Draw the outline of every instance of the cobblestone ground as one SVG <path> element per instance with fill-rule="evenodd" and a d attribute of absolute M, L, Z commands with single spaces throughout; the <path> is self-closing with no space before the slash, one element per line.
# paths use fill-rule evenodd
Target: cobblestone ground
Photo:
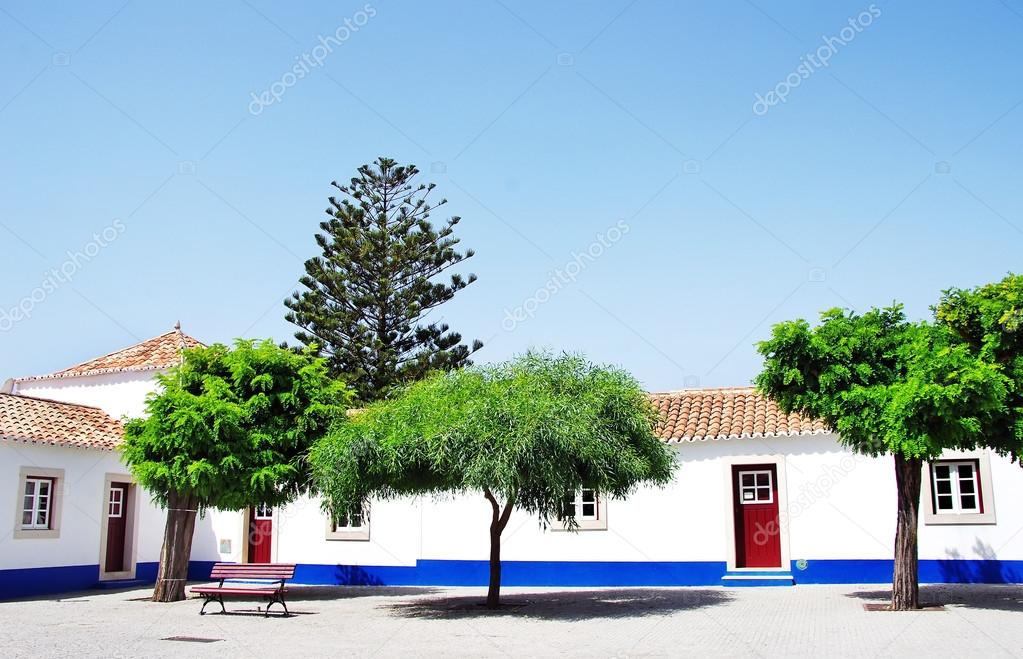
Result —
<path fill-rule="evenodd" d="M 745 588 L 505 589 L 506 608 L 492 613 L 479 606 L 482 589 L 372 588 L 294 588 L 290 598 L 291 617 L 264 618 L 254 602 L 229 601 L 229 614 L 198 616 L 199 602 L 192 600 L 171 604 L 151 604 L 146 590 L 112 592 L 92 591 L 60 597 L 0 603 L 0 655 L 9 657 L 74 656 L 114 657 L 119 656 L 257 657 L 261 659 L 296 656 L 587 656 L 622 657 L 656 655 L 775 656 L 1023 656 L 1023 586 L 932 586 L 922 588 L 922 600 L 944 605 L 944 609 L 904 613 L 866 611 L 863 604 L 883 602 L 888 594 L 875 586 L 801 586 L 793 588 Z M 214 641 L 166 640 L 181 636 Z"/>

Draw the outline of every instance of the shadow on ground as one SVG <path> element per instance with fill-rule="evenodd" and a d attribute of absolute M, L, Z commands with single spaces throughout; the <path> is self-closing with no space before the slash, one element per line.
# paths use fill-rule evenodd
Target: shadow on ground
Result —
<path fill-rule="evenodd" d="M 1023 586 L 1018 585 L 966 584 L 935 584 L 921 586 L 919 598 L 921 604 L 949 605 L 967 608 L 1009 611 L 1023 613 Z M 884 590 L 859 591 L 850 593 L 846 596 L 868 602 L 883 603 L 891 600 L 891 589 Z"/>
<path fill-rule="evenodd" d="M 428 587 L 397 587 L 375 586 L 309 586 L 296 585 L 288 586 L 286 598 L 289 603 L 294 601 L 337 600 L 365 597 L 399 597 L 437 594 L 443 589 Z"/>
<path fill-rule="evenodd" d="M 731 594 L 721 590 L 650 588 L 624 588 L 616 589 L 585 591 L 566 591 L 502 595 L 502 607 L 496 611 L 483 607 L 483 595 L 416 599 L 411 601 L 381 605 L 399 617 L 426 619 L 508 616 L 546 620 L 563 620 L 567 621 L 600 618 L 628 618 L 668 614 L 680 611 L 693 610 L 725 603 L 732 599 Z"/>

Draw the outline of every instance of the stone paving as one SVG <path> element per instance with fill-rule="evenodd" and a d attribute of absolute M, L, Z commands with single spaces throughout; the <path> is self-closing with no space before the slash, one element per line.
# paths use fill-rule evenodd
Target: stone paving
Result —
<path fill-rule="evenodd" d="M 123 656 L 253 657 L 264 659 L 297 656 L 648 656 L 913 656 L 986 657 L 1023 656 L 1023 586 L 923 586 L 921 599 L 943 605 L 945 609 L 903 613 L 865 611 L 864 604 L 884 601 L 888 593 L 876 586 L 812 586 L 730 589 L 719 588 L 505 589 L 506 608 L 493 613 L 478 605 L 484 591 L 477 588 L 374 588 L 294 587 L 289 603 L 293 616 L 264 619 L 255 602 L 229 601 L 229 614 L 198 615 L 198 600 L 159 605 L 146 600 L 151 591 L 90 591 L 64 596 L 0 603 L 0 657 L 76 656 L 114 657 Z M 183 636 L 216 641 L 164 640 Z"/>

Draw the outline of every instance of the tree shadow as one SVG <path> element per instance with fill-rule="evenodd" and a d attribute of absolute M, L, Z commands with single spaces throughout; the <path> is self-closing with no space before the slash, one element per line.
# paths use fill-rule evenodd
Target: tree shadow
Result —
<path fill-rule="evenodd" d="M 424 598 L 381 606 L 398 616 L 416 619 L 440 619 L 509 616 L 542 620 L 554 620 L 569 621 L 605 618 L 611 619 L 653 616 L 713 606 L 731 601 L 732 597 L 726 590 L 680 588 L 621 588 L 601 590 L 576 590 L 502 595 L 502 607 L 495 610 L 484 608 L 484 596 L 454 596 L 435 598 Z"/>
<path fill-rule="evenodd" d="M 997 610 L 1023 613 L 1023 588 L 1017 585 L 995 584 L 933 584 L 921 586 L 919 598 L 921 604 L 945 605 L 976 609 Z M 847 597 L 879 603 L 891 601 L 891 589 L 885 590 L 859 591 L 847 594 Z"/>
<path fill-rule="evenodd" d="M 286 590 L 288 603 L 302 601 L 344 600 L 365 597 L 403 597 L 435 594 L 442 591 L 438 588 L 424 587 L 383 586 L 338 586 L 316 585 L 287 585 Z"/>
<path fill-rule="evenodd" d="M 956 549 L 946 549 L 948 560 L 938 560 L 938 568 L 944 582 L 957 583 L 1007 584 L 1023 582 L 1023 575 L 1011 564 L 998 559 L 995 551 L 991 545 L 983 542 L 980 538 L 976 538 L 972 550 L 981 560 L 964 560 L 960 552 Z"/>

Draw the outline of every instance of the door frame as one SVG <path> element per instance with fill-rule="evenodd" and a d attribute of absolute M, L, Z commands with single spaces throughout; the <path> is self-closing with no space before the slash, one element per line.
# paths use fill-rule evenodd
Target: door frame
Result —
<path fill-rule="evenodd" d="M 131 475 L 120 473 L 108 473 L 104 477 L 104 482 L 101 494 L 100 535 L 99 550 L 99 581 L 127 579 L 134 579 L 136 572 L 138 548 L 137 533 L 139 526 L 139 512 L 141 507 L 138 503 L 139 489 L 135 480 Z M 108 536 L 109 491 L 113 482 L 129 483 L 127 494 L 128 498 L 127 508 L 124 512 L 125 522 L 125 543 L 124 554 L 129 568 L 121 571 L 106 571 L 106 560 Z"/>
<path fill-rule="evenodd" d="M 249 551 L 249 538 L 251 518 L 251 512 L 255 506 L 251 506 L 242 510 L 240 515 L 241 521 L 240 531 L 241 545 L 241 563 L 246 564 L 250 562 Z M 270 537 L 271 545 L 271 563 L 278 563 L 278 551 L 279 521 L 280 507 L 274 507 L 271 518 L 272 524 L 272 528 Z"/>
<path fill-rule="evenodd" d="M 727 572 L 778 572 L 787 573 L 791 570 L 788 503 L 786 469 L 786 455 L 752 455 L 728 456 L 722 460 L 722 479 L 725 490 L 723 515 L 727 521 L 725 525 L 727 554 Z M 746 467 L 756 465 L 769 465 L 775 467 L 779 525 L 779 538 L 781 565 L 775 568 L 753 567 L 737 567 L 737 562 L 735 512 L 737 493 L 733 483 L 733 467 Z"/>

